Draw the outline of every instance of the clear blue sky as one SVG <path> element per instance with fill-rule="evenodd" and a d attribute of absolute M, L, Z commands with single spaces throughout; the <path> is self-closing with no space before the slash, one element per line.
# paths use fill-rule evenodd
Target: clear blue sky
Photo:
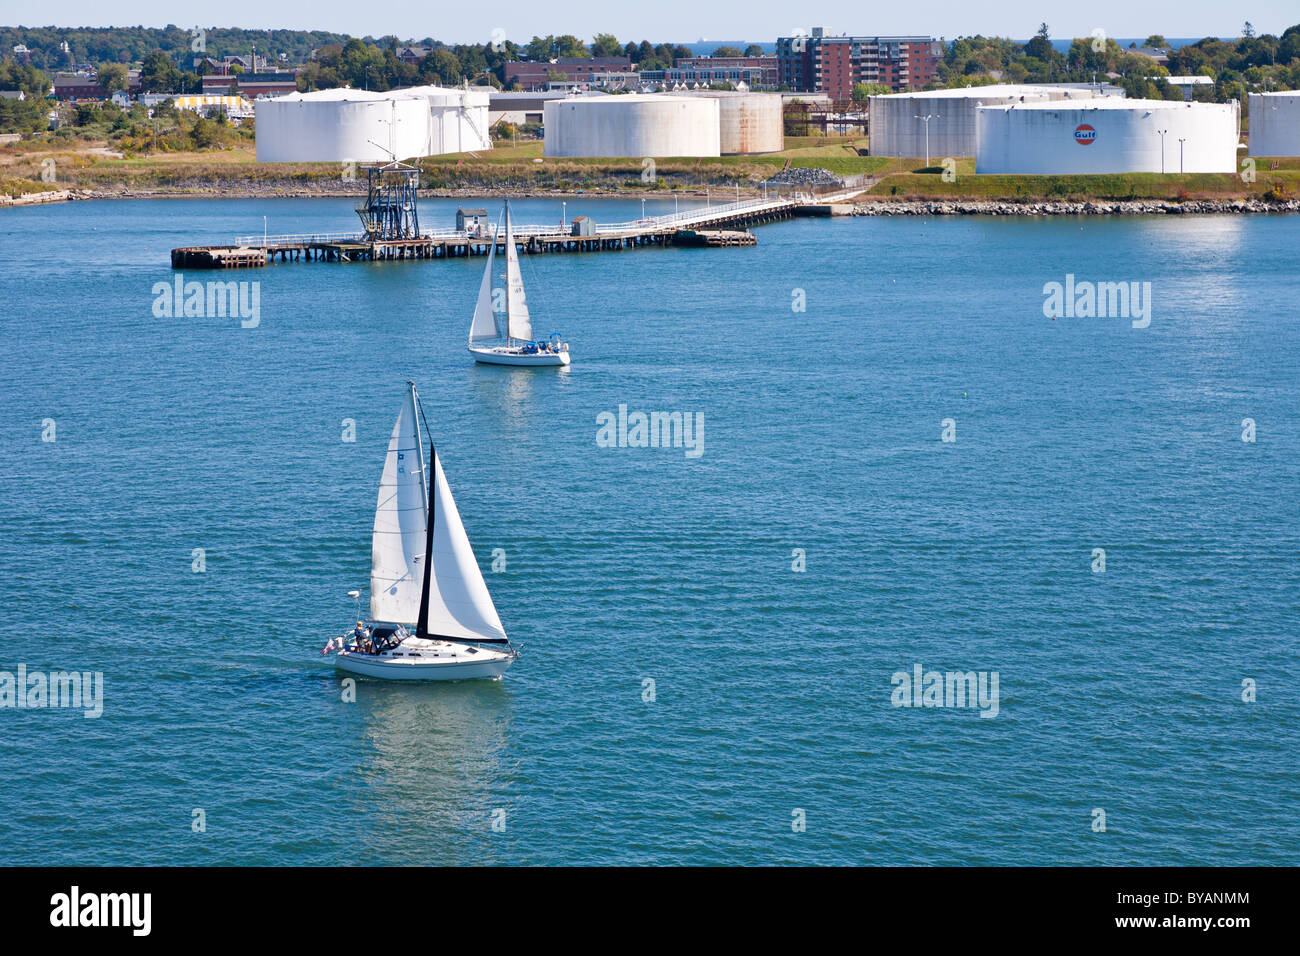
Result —
<path fill-rule="evenodd" d="M 872 10 L 859 0 L 823 0 L 802 4 L 764 0 L 633 0 L 563 0 L 559 2 L 504 0 L 466 4 L 440 2 L 369 4 L 340 0 L 297 2 L 270 0 L 221 0 L 217 3 L 178 3 L 174 0 L 51 0 L 0 0 L 0 23 L 11 26 L 163 26 L 170 23 L 188 27 L 201 18 L 203 25 L 330 30 L 363 36 L 393 34 L 403 39 L 430 36 L 448 42 L 487 42 L 494 28 L 501 28 L 509 39 L 523 43 L 536 34 L 571 33 L 587 40 L 597 31 L 613 33 L 622 40 L 690 42 L 697 39 L 770 40 L 800 27 L 825 26 L 831 33 L 918 34 L 948 37 L 978 33 L 1026 39 L 1045 20 L 1054 37 L 1087 36 L 1098 26 L 1114 37 L 1143 37 L 1156 31 L 1170 37 L 1239 36 L 1243 20 L 1250 19 L 1257 31 L 1277 33 L 1300 20 L 1300 5 L 1294 0 L 1259 0 L 1241 6 L 1216 0 L 1101 0 L 1051 3 L 1007 0 L 988 6 L 968 0 L 932 0 L 925 4 L 893 4 Z"/>

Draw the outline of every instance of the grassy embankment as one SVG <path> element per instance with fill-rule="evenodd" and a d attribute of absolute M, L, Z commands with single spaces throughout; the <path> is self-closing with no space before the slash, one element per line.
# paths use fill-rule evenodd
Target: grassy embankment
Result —
<path fill-rule="evenodd" d="M 1145 173 L 1047 176 L 1041 175 L 975 175 L 972 159 L 958 160 L 955 181 L 945 182 L 938 166 L 923 171 L 892 168 L 889 174 L 869 190 L 870 197 L 886 199 L 1001 201 L 1018 202 L 1052 200 L 1079 201 L 1172 200 L 1288 199 L 1300 195 L 1300 158 L 1258 159 L 1254 183 L 1243 182 L 1240 176 L 1231 174 L 1172 174 Z"/>
<path fill-rule="evenodd" d="M 541 142 L 500 143 L 492 151 L 421 159 L 423 188 L 471 195 L 522 192 L 646 194 L 732 189 L 753 190 L 784 166 L 823 168 L 840 175 L 864 174 L 881 178 L 868 192 L 872 198 L 907 200 L 989 200 L 994 201 L 1285 198 L 1300 195 L 1300 159 L 1259 160 L 1254 184 L 1229 174 L 1127 174 L 1088 176 L 975 176 L 972 159 L 957 160 L 955 181 L 944 182 L 940 166 L 924 167 L 924 160 L 866 156 L 866 139 L 833 137 L 788 137 L 783 152 L 764 155 L 693 159 L 657 159 L 652 179 L 640 159 L 543 159 Z M 95 190 L 210 195 L 287 191 L 356 192 L 358 183 L 344 183 L 338 163 L 258 164 L 250 143 L 222 149 L 119 154 L 105 141 L 84 140 L 72 143 L 28 141 L 0 148 L 0 193 L 8 195 L 67 188 Z M 41 182 L 42 162 L 54 159 L 55 182 Z"/>
<path fill-rule="evenodd" d="M 825 168 L 840 174 L 873 173 L 887 161 L 865 155 L 865 140 L 808 137 L 789 139 L 783 152 L 759 156 L 656 160 L 653 178 L 649 177 L 641 159 L 543 159 L 541 142 L 501 143 L 492 150 L 474 154 L 457 154 L 421 160 L 423 186 L 430 190 L 464 191 L 627 192 L 693 191 L 714 188 L 754 189 L 789 162 L 794 166 Z M 18 180 L 39 180 L 43 160 L 54 158 L 58 188 L 205 193 L 216 190 L 313 188 L 355 190 L 356 184 L 344 184 L 339 163 L 257 164 L 251 144 L 220 150 L 158 152 L 138 155 L 116 154 L 106 142 L 88 141 L 74 145 L 26 143 L 0 149 L 0 176 Z"/>

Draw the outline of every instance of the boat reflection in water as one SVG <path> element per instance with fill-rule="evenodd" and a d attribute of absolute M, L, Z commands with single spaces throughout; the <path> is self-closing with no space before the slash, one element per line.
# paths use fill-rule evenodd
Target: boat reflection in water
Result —
<path fill-rule="evenodd" d="M 502 863 L 507 857 L 510 818 L 513 809 L 515 760 L 510 756 L 509 731 L 512 714 L 512 694 L 508 682 L 484 681 L 424 684 L 357 681 L 355 703 L 361 723 L 356 771 L 362 781 L 355 808 L 357 845 L 354 862 L 361 865 L 461 865 Z M 507 830 L 494 832 L 493 823 L 503 810 Z"/>

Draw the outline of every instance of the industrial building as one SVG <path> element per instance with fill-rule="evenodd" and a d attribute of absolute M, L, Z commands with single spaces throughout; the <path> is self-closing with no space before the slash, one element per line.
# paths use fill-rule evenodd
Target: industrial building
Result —
<path fill-rule="evenodd" d="M 544 154 L 549 157 L 714 157 L 721 155 L 720 107 L 718 98 L 661 94 L 634 94 L 614 95 L 592 94 L 545 102 L 544 108 Z"/>
<path fill-rule="evenodd" d="M 568 94 L 562 91 L 502 91 L 492 90 L 490 94 L 489 109 L 489 122 L 493 126 L 500 122 L 518 125 L 534 124 L 541 125 L 544 120 L 544 105 L 546 101 L 565 98 Z"/>
<path fill-rule="evenodd" d="M 1300 156 L 1300 91 L 1248 94 L 1249 116 L 1249 151 L 1252 156 L 1282 157 Z"/>
<path fill-rule="evenodd" d="M 976 155 L 976 109 L 983 106 L 1044 102 L 1093 98 L 1093 90 L 1086 86 L 1079 88 L 1051 86 L 999 84 L 986 86 L 873 96 L 869 101 L 869 151 L 871 155 L 898 157 L 967 157 Z"/>
<path fill-rule="evenodd" d="M 1101 98 L 1078 103 L 1038 102 L 976 108 L 976 172 L 1014 174 L 1087 174 L 1144 172 L 1233 173 L 1236 169 L 1238 130 L 1238 103 L 1218 104 L 1156 100 Z"/>
<path fill-rule="evenodd" d="M 721 154 L 726 155 L 778 152 L 784 148 L 783 98 L 779 93 L 701 90 L 674 92 L 674 96 L 700 97 L 716 99 L 719 105 L 719 143 Z"/>
<path fill-rule="evenodd" d="M 335 89 L 256 100 L 256 155 L 260 162 L 378 162 L 491 148 L 488 130 L 488 94 L 487 90 L 425 86 L 382 92 Z"/>
<path fill-rule="evenodd" d="M 676 59 L 672 68 L 660 71 L 642 71 L 643 82 L 693 86 L 697 84 L 704 86 L 727 84 L 737 85 L 743 82 L 752 89 L 775 89 L 779 85 L 777 59 L 774 55 L 762 55 L 753 57 L 715 57 L 707 56 Z"/>

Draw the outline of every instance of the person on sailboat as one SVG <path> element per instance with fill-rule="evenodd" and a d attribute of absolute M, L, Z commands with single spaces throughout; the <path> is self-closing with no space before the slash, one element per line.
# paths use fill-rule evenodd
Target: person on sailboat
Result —
<path fill-rule="evenodd" d="M 369 639 L 370 635 L 369 629 L 365 627 L 363 621 L 358 621 L 354 630 L 355 643 L 359 646 Z"/>

